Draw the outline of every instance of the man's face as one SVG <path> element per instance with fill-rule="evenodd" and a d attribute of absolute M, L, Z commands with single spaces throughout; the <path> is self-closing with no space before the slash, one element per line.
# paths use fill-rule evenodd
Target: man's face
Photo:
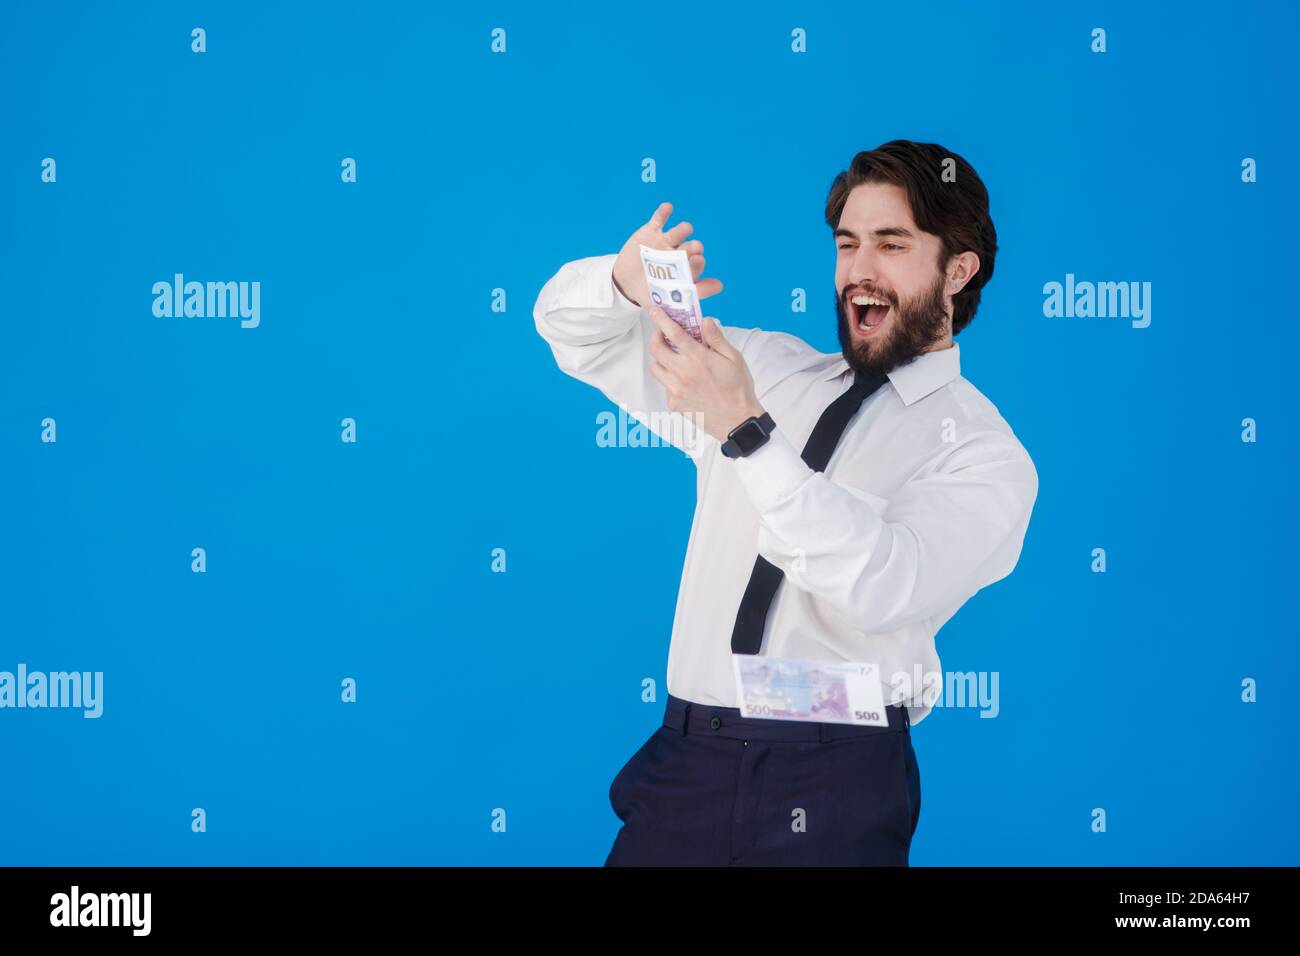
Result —
<path fill-rule="evenodd" d="M 950 341 L 950 300 L 945 293 L 946 275 L 937 267 L 942 247 L 939 237 L 921 231 L 914 223 L 904 189 L 892 184 L 870 183 L 856 186 L 848 196 L 835 233 L 837 256 L 835 276 L 839 335 L 845 359 L 855 371 L 874 371 L 882 375 L 922 353 Z M 883 305 L 861 304 L 864 296 Z"/>

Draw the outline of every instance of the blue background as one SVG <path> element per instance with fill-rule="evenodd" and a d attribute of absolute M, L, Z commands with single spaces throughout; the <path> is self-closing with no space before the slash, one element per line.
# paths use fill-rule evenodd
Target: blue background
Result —
<path fill-rule="evenodd" d="M 88 721 L 76 710 L 0 710 L 0 864 L 600 864 L 619 825 L 606 800 L 611 778 L 663 718 L 666 653 L 695 490 L 692 463 L 673 448 L 598 448 L 596 416 L 611 403 L 558 371 L 530 315 L 540 286 L 567 260 L 615 251 L 665 198 L 707 244 L 708 272 L 727 285 L 707 310 L 725 324 L 786 330 L 834 352 L 833 241 L 821 215 L 831 179 L 860 151 L 897 137 L 937 142 L 969 159 L 989 187 L 1001 251 L 975 323 L 960 336 L 965 374 L 997 404 L 1037 462 L 1041 491 L 1018 570 L 968 603 L 937 638 L 945 671 L 999 671 L 1001 715 L 938 708 L 914 732 L 924 791 L 913 864 L 1298 864 L 1293 558 L 1297 456 L 1290 281 L 1297 259 L 1294 94 L 1297 15 L 1291 4 L 1008 4 L 782 3 L 637 8 L 606 4 L 6 4 L 0 17 L 0 272 L 4 293 L 0 381 L 0 669 L 105 671 L 105 715 Z M 260 280 L 262 324 L 153 317 L 151 286 L 178 271 L 195 280 Z M 1152 282 L 1152 321 L 1044 318 L 1042 286 L 1070 272 L 1080 280 Z M 58 419 L 58 444 L 40 443 L 43 417 Z M 340 703 L 342 678 L 358 679 L 358 703 Z M 190 572 L 191 548 L 207 548 L 208 573 Z M 339 441 L 342 418 L 358 420 L 358 444 Z M 809 290 L 809 312 L 790 313 L 794 287 Z M 808 30 L 808 53 L 790 52 L 792 28 Z M 357 159 L 358 182 L 340 182 L 341 158 Z M 494 27 L 507 29 L 508 53 L 489 52 Z M 508 549 L 508 573 L 490 572 L 494 547 Z M 1242 418 L 1258 420 L 1258 443 L 1240 441 Z M 206 808 L 208 832 L 191 833 L 191 808 Z M 1106 28 L 1108 53 L 1090 52 L 1092 28 Z M 58 160 L 57 184 L 39 180 L 45 156 Z M 1090 572 L 1092 548 L 1107 549 L 1107 573 Z M 1092 808 L 1107 809 L 1107 833 L 1090 832 Z M 1258 703 L 1240 702 L 1245 677 L 1259 681 Z M 1245 156 L 1258 160 L 1258 183 L 1240 181 Z M 194 26 L 207 29 L 207 53 L 190 52 Z M 640 181 L 644 156 L 656 158 L 658 182 Z M 494 807 L 508 811 L 508 832 L 491 832 Z"/>

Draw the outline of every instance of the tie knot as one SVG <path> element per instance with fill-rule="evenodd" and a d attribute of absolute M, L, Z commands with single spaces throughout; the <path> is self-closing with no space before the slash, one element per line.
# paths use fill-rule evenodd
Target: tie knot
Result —
<path fill-rule="evenodd" d="M 856 371 L 854 383 L 851 389 L 858 397 L 864 399 L 870 395 L 882 385 L 886 377 L 873 372 Z"/>

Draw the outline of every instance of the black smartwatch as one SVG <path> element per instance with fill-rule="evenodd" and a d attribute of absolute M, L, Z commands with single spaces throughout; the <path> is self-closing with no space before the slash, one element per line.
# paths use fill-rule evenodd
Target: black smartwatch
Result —
<path fill-rule="evenodd" d="M 728 435 L 728 440 L 721 445 L 722 454 L 729 458 L 747 457 L 766 443 L 775 427 L 775 423 L 770 414 L 765 412 L 759 416 L 752 416 L 732 430 Z"/>

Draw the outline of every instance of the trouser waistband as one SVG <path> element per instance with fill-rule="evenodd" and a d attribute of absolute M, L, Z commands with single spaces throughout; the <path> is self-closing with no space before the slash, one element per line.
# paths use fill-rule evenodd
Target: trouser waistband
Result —
<path fill-rule="evenodd" d="M 669 694 L 663 725 L 684 735 L 697 734 L 738 739 L 750 739 L 768 741 L 824 741 L 875 734 L 910 733 L 910 720 L 905 705 L 885 705 L 889 726 L 857 725 L 762 718 L 743 718 L 739 708 L 722 707 L 692 702 Z"/>

